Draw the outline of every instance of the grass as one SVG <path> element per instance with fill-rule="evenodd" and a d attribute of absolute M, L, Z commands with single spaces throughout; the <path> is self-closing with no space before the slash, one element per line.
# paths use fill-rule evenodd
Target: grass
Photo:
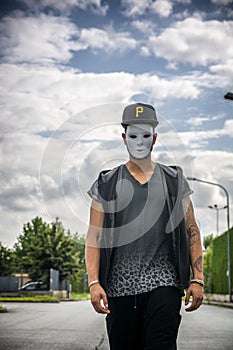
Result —
<path fill-rule="evenodd" d="M 90 294 L 88 293 L 76 293 L 72 292 L 71 295 L 70 299 L 71 301 L 82 300 L 90 300 Z"/>
<path fill-rule="evenodd" d="M 13 297 L 0 297 L 0 302 L 59 302 L 60 300 L 59 298 L 51 296 L 25 296 L 21 295 L 23 296 Z M 88 293 L 71 293 L 70 301 L 90 300 L 90 294 Z"/>
<path fill-rule="evenodd" d="M 0 304 L 0 313 L 4 313 L 8 312 L 7 308 Z"/>
<path fill-rule="evenodd" d="M 20 297 L 0 297 L 0 301 L 3 302 L 59 302 L 59 300 L 57 297 L 47 296 L 41 296 L 27 297 L 24 296 Z"/>
<path fill-rule="evenodd" d="M 28 296 L 20 295 L 22 296 L 12 297 L 0 297 L 0 302 L 59 302 L 60 300 L 59 298 L 51 296 Z M 76 293 L 72 292 L 71 294 L 70 301 L 90 300 L 90 294 L 88 293 Z"/>

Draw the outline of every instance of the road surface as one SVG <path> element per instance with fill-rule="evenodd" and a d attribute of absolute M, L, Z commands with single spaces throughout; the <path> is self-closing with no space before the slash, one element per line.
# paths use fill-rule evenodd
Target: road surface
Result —
<path fill-rule="evenodd" d="M 0 314 L 0 350 L 95 350 L 108 350 L 108 345 L 106 337 L 104 316 L 96 314 L 93 310 L 89 301 L 83 301 L 79 302 L 62 302 L 58 304 L 28 303 L 3 303 L 8 309 L 10 313 Z M 182 322 L 178 338 L 178 350 L 233 350 L 233 310 L 215 306 L 202 305 L 199 310 L 188 314 L 182 308 Z"/>
<path fill-rule="evenodd" d="M 82 301 L 78 302 L 43 303 L 2 303 L 10 312 L 0 314 L 0 350 L 89 350 L 98 349 L 98 346 L 102 344 L 105 332 L 104 316 L 95 314 L 89 301 Z"/>

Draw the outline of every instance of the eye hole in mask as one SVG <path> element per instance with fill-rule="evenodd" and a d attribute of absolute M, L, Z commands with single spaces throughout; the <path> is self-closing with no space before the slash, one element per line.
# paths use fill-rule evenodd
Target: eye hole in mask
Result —
<path fill-rule="evenodd" d="M 136 139 L 137 137 L 137 135 L 133 135 L 133 134 L 128 136 L 132 139 Z M 148 138 L 152 135 L 150 134 L 146 134 L 142 136 L 145 138 Z"/>

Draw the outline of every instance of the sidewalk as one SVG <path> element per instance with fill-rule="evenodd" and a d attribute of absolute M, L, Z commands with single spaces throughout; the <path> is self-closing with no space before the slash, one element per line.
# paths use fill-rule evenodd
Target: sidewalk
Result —
<path fill-rule="evenodd" d="M 203 304 L 210 305 L 212 305 L 221 307 L 232 308 L 233 310 L 233 303 L 225 302 L 217 301 L 205 300 L 204 299 Z"/>
<path fill-rule="evenodd" d="M 225 294 L 217 294 L 205 293 L 204 296 L 203 304 L 219 306 L 223 307 L 232 308 L 233 308 L 233 301 L 231 302 L 229 302 L 229 295 Z"/>

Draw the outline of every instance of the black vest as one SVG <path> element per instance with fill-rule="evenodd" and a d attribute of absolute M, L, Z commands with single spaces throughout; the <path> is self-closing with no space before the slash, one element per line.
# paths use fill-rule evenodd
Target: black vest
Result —
<path fill-rule="evenodd" d="M 173 248 L 175 253 L 178 276 L 182 287 L 184 289 L 188 288 L 190 281 L 190 262 L 189 249 L 184 217 L 181 192 L 183 177 L 182 168 L 175 166 L 166 166 L 160 163 L 160 166 L 164 174 L 163 178 L 165 182 L 165 188 L 167 189 L 166 198 L 166 203 L 169 214 L 169 220 L 166 229 L 166 233 L 172 235 Z M 100 247 L 100 264 L 99 277 L 100 283 L 105 290 L 106 287 L 110 269 L 111 259 L 114 243 L 114 236 L 112 228 L 114 228 L 114 208 L 111 208 L 116 198 L 116 187 L 117 181 L 122 177 L 122 165 L 109 171 L 102 171 L 99 176 L 98 181 L 98 187 L 99 193 L 104 200 L 103 205 L 105 211 L 103 229 Z"/>

